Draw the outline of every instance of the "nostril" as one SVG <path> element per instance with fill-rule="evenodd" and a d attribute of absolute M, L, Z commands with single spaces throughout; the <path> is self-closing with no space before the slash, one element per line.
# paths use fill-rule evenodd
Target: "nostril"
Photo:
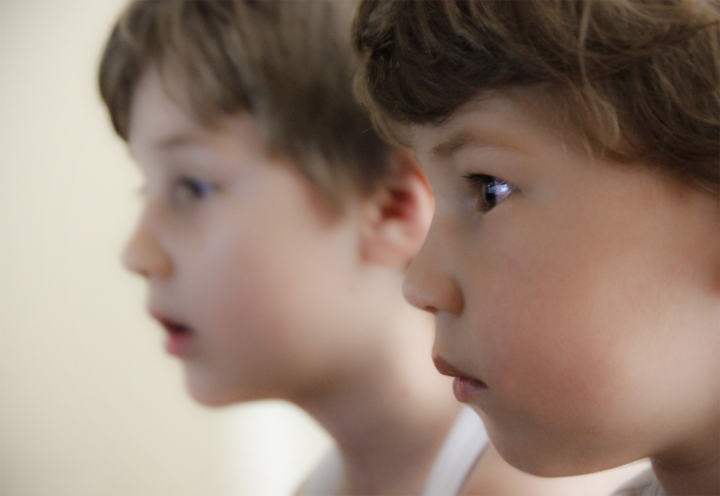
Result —
<path fill-rule="evenodd" d="M 422 310 L 430 313 L 434 315 L 438 313 L 438 309 L 436 307 L 428 305 L 427 305 L 423 307 L 422 306 Z"/>

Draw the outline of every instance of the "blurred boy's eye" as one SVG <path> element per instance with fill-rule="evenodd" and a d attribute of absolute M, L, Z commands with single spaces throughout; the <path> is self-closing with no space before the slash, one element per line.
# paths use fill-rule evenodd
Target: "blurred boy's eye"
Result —
<path fill-rule="evenodd" d="M 477 197 L 477 208 L 482 212 L 487 212 L 496 206 L 505 199 L 516 189 L 513 185 L 493 176 L 482 174 L 468 174 L 465 177 L 474 193 Z"/>
<path fill-rule="evenodd" d="M 205 198 L 215 191 L 216 187 L 212 183 L 190 177 L 182 177 L 177 180 L 174 194 L 177 201 L 181 202 L 181 203 Z"/>

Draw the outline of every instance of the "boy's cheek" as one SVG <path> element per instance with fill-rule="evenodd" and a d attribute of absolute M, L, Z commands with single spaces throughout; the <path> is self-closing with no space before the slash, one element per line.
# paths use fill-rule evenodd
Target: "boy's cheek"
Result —
<path fill-rule="evenodd" d="M 658 383 L 665 383 L 664 391 L 688 389 L 680 377 L 666 376 L 670 370 L 686 371 L 692 360 L 682 356 L 684 344 L 661 338 L 670 319 L 662 311 L 674 307 L 671 301 L 660 306 L 650 303 L 658 300 L 659 281 L 649 285 L 647 275 L 655 268 L 641 263 L 648 255 L 628 250 L 623 256 L 604 257 L 602 253 L 589 253 L 584 262 L 580 257 L 571 264 L 540 264 L 538 258 L 505 264 L 505 279 L 498 264 L 485 264 L 484 271 L 492 277 L 493 284 L 475 284 L 464 293 L 472 303 L 467 306 L 466 338 L 467 356 L 477 357 L 477 371 L 492 389 L 487 404 L 481 405 L 505 436 L 513 436 L 509 431 L 520 429 L 541 448 L 555 442 L 542 432 L 553 432 L 558 438 L 575 439 L 567 448 L 582 450 L 584 445 L 600 449 L 610 439 L 623 437 L 630 442 L 660 432 L 667 416 L 666 394 L 656 394 Z M 637 359 L 647 355 L 669 357 L 664 363 L 647 363 Z M 618 452 L 607 456 L 642 457 L 646 454 Z M 512 266 L 518 272 L 507 273 Z"/>
<path fill-rule="evenodd" d="M 598 308 L 597 286 L 587 283 L 587 272 L 592 272 L 592 268 L 566 260 L 558 261 L 542 252 L 509 249 L 500 263 L 475 259 L 475 267 L 483 267 L 484 274 L 472 278 L 465 290 L 467 346 L 478 359 L 478 374 L 486 373 L 484 380 L 511 396 L 526 396 L 529 404 L 539 411 L 546 410 L 566 398 L 571 398 L 585 405 L 607 404 L 626 356 L 623 350 L 622 330 L 618 328 L 610 307 L 603 311 Z"/>
<path fill-rule="evenodd" d="M 573 412 L 575 404 L 583 410 L 597 410 L 608 406 L 615 396 L 619 370 L 623 368 L 610 356 L 615 355 L 614 349 L 597 340 L 586 339 L 582 332 L 572 335 L 572 330 L 558 328 L 561 323 L 547 327 L 528 318 L 522 318 L 508 324 L 518 330 L 513 333 L 493 333 L 487 336 L 484 346 L 478 342 L 476 351 L 485 350 L 483 355 L 487 357 L 488 382 L 492 388 L 502 395 L 522 403 L 522 408 L 544 415 L 574 418 L 578 412 Z"/>

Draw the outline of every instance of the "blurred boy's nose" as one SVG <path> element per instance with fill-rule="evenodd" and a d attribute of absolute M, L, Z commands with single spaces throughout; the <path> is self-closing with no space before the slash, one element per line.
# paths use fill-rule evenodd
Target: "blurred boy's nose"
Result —
<path fill-rule="evenodd" d="M 432 313 L 445 312 L 457 315 L 461 313 L 464 305 L 462 293 L 458 282 L 443 262 L 447 260 L 447 251 L 439 246 L 439 237 L 432 225 L 430 231 L 421 250 L 412 262 L 406 274 L 403 286 L 403 292 L 406 300 L 415 307 Z"/>
<path fill-rule="evenodd" d="M 128 270 L 144 277 L 152 277 L 165 278 L 169 276 L 172 270 L 172 263 L 169 257 L 147 225 L 144 219 L 141 219 L 126 245 L 122 255 L 122 263 Z"/>

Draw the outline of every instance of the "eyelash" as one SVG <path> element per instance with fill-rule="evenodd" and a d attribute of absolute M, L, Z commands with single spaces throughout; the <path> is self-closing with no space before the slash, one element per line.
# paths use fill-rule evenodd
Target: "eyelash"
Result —
<path fill-rule="evenodd" d="M 515 186 L 503 180 L 493 176 L 482 174 L 468 174 L 464 176 L 477 198 L 477 209 L 482 212 L 487 212 L 491 210 L 508 197 L 512 192 L 516 190 Z"/>

